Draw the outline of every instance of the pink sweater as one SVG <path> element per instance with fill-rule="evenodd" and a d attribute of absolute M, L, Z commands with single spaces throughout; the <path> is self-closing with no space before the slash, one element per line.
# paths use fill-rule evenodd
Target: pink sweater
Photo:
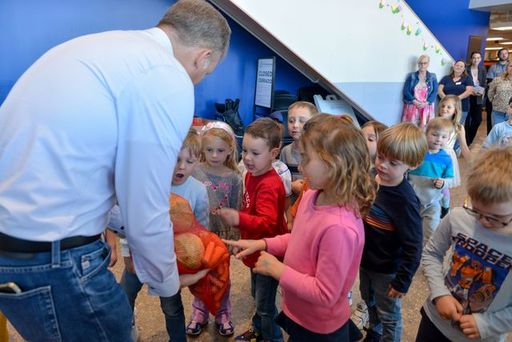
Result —
<path fill-rule="evenodd" d="M 311 190 L 306 192 L 300 204 L 291 234 L 287 234 L 265 239 L 268 247 L 268 252 L 276 256 L 284 256 L 285 269 L 280 280 L 280 285 L 283 290 L 283 310 L 288 317 L 301 326 L 316 333 L 325 334 L 333 332 L 347 322 L 350 316 L 350 309 L 347 296 L 353 284 L 359 268 L 364 242 L 364 227 L 361 219 L 356 217 L 353 212 L 343 207 L 333 206 L 315 206 L 318 191 Z"/>

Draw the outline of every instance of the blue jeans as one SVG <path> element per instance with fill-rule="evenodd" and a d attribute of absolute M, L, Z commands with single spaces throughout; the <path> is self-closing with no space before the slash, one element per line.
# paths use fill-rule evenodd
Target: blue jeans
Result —
<path fill-rule="evenodd" d="M 0 293 L 0 309 L 25 340 L 38 341 L 131 341 L 131 326 L 132 314 L 125 294 L 116 281 L 112 273 L 107 269 L 110 258 L 110 248 L 103 241 L 96 241 L 76 248 L 60 251 L 60 241 L 52 243 L 52 252 L 28 253 L 22 256 L 0 251 L 0 283 L 15 282 L 23 292 L 19 294 Z"/>
<path fill-rule="evenodd" d="M 278 281 L 271 277 L 255 273 L 251 271 L 251 293 L 254 299 L 255 299 L 256 311 L 252 318 L 252 325 L 254 330 L 262 335 L 263 339 L 267 341 L 279 342 L 283 341 L 283 338 L 281 330 L 275 321 L 278 313 L 275 303 Z"/>
<path fill-rule="evenodd" d="M 389 341 L 398 342 L 401 338 L 402 323 L 401 316 L 401 303 L 400 299 L 392 298 L 386 295 L 391 281 L 395 278 L 395 274 L 387 274 L 379 273 L 367 270 L 361 267 L 360 270 L 360 288 L 361 296 L 368 306 L 369 316 L 369 329 L 377 333 L 382 335 L 381 341 Z"/>
<path fill-rule="evenodd" d="M 508 120 L 508 114 L 504 112 L 496 111 L 493 110 L 492 113 L 492 127 L 493 127 L 497 124 Z"/>
<path fill-rule="evenodd" d="M 461 114 L 460 122 L 463 126 L 465 123 L 466 119 L 468 115 L 468 111 L 462 111 Z"/>
<path fill-rule="evenodd" d="M 165 317 L 166 329 L 170 339 L 169 341 L 176 342 L 186 342 L 185 319 L 180 290 L 178 293 L 170 297 L 160 297 L 160 305 Z M 143 285 L 140 281 L 135 273 L 129 272 L 125 267 L 121 280 L 121 285 L 127 294 L 130 305 L 133 311 L 136 298 Z"/>

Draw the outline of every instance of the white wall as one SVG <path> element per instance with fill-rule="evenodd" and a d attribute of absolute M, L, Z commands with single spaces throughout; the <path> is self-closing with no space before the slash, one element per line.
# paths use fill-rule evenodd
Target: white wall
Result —
<path fill-rule="evenodd" d="M 231 0 L 317 71 L 333 83 L 375 118 L 389 124 L 399 121 L 402 107 L 400 90 L 407 73 L 416 69 L 416 58 L 422 54 L 428 54 L 431 58 L 429 71 L 436 73 L 439 79 L 449 72 L 449 67 L 453 62 L 452 58 L 414 13 L 403 1 L 365 0 L 350 1 L 342 0 L 322 0 L 318 1 L 304 0 Z"/>

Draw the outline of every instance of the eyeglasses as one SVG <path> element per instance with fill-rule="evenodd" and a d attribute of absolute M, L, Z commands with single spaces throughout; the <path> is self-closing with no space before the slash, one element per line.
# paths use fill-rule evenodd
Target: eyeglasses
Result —
<path fill-rule="evenodd" d="M 480 212 L 471 207 L 466 203 L 464 203 L 463 207 L 469 215 L 475 217 L 479 220 L 481 219 L 485 219 L 490 225 L 494 226 L 498 226 L 505 227 L 512 223 L 512 217 L 507 221 L 506 222 L 496 218 L 495 217 L 483 214 Z"/>

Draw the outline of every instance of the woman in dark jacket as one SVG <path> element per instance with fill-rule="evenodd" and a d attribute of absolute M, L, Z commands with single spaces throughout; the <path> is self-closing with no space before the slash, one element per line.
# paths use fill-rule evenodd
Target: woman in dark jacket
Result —
<path fill-rule="evenodd" d="M 466 71 L 473 81 L 474 85 L 473 92 L 469 99 L 469 112 L 465 124 L 466 134 L 466 138 L 468 146 L 472 143 L 482 121 L 483 92 L 486 86 L 486 69 L 481 65 L 482 57 L 480 52 L 476 51 L 471 53 L 471 65 L 467 66 Z"/>
<path fill-rule="evenodd" d="M 438 85 L 436 75 L 427 71 L 430 59 L 428 55 L 423 55 L 418 58 L 418 71 L 408 74 L 403 90 L 403 97 L 404 105 L 402 118 L 402 122 L 411 122 L 424 129 L 429 120 L 435 116 L 434 105 L 436 97 Z"/>

